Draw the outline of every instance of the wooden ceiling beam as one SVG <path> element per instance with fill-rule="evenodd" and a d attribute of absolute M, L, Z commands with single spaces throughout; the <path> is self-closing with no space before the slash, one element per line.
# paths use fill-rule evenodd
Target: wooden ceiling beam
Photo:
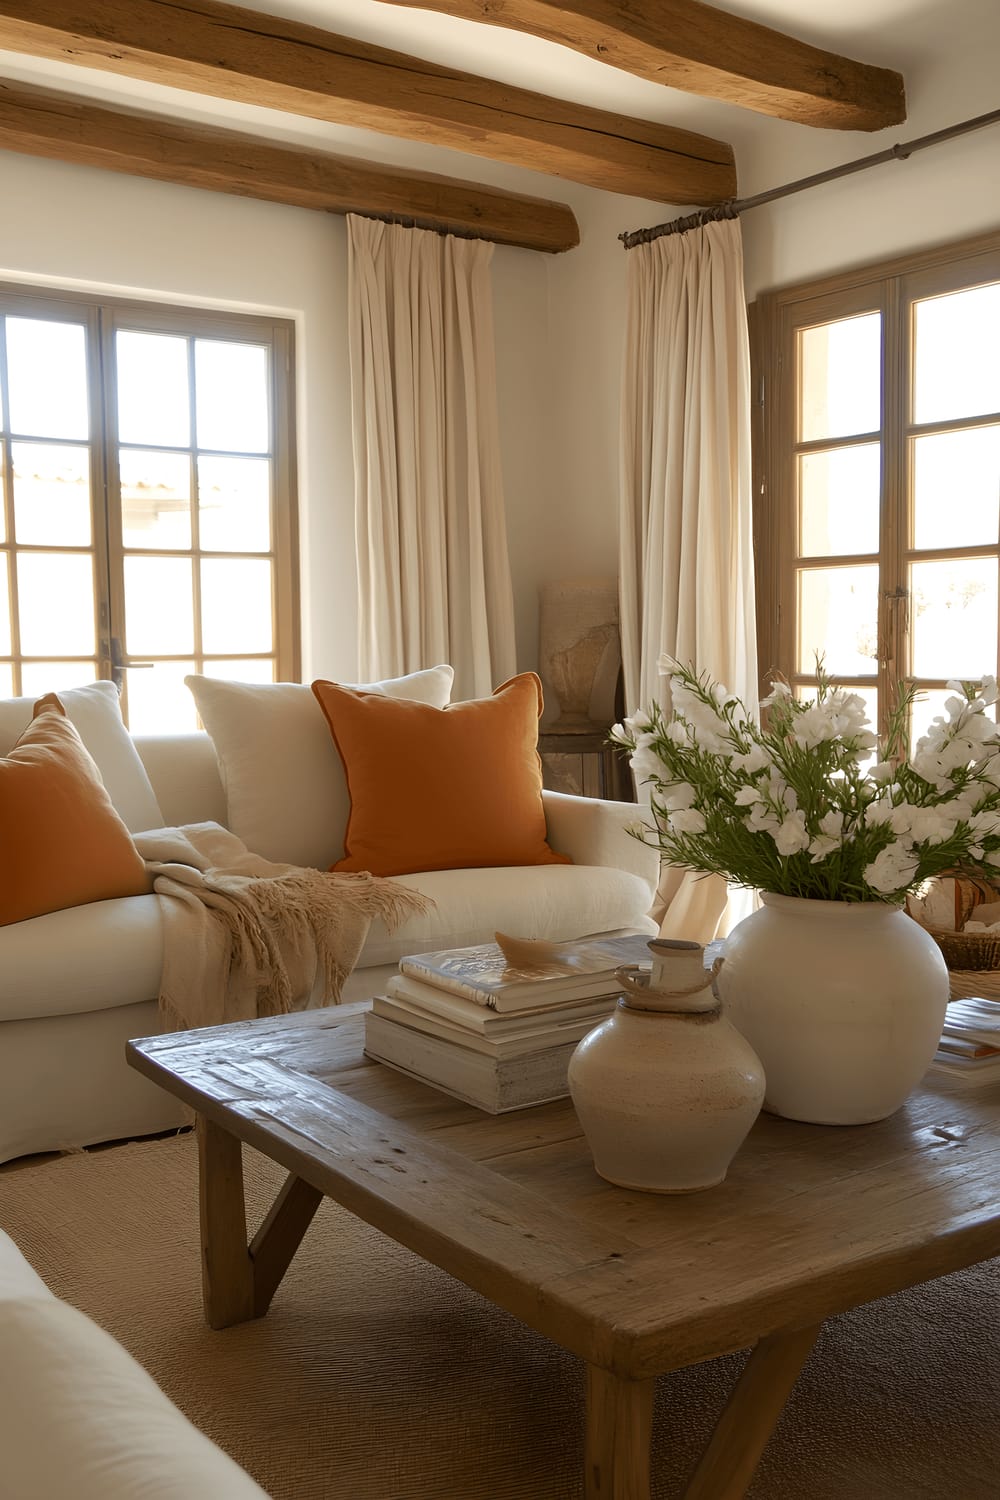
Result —
<path fill-rule="evenodd" d="M 547 252 L 565 251 L 579 243 L 578 225 L 569 206 L 448 178 L 382 166 L 310 150 L 276 146 L 224 129 L 187 125 L 138 112 L 101 107 L 58 92 L 0 83 L 0 148 L 85 165 L 310 209 L 411 221 L 419 226 Z"/>
<path fill-rule="evenodd" d="M 658 123 L 607 113 L 470 75 L 295 22 L 213 0 L 0 0 L 0 48 L 143 79 L 154 83 L 445 146 L 609 190 L 672 204 L 713 204 L 734 196 L 737 184 L 731 146 Z"/>
<path fill-rule="evenodd" d="M 904 83 L 900 73 L 866 64 L 814 47 L 776 30 L 694 0 L 388 0 L 408 8 L 426 9 L 523 32 L 557 43 L 645 79 L 791 121 L 825 128 L 873 131 L 897 124 L 906 119 Z"/>

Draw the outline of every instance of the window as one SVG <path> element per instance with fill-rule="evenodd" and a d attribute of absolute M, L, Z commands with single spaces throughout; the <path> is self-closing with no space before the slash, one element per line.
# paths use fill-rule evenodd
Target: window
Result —
<path fill-rule="evenodd" d="M 804 694 L 815 684 L 815 653 L 824 654 L 826 670 L 862 694 L 883 729 L 900 681 L 921 690 L 910 730 L 918 736 L 941 709 L 948 680 L 997 672 L 1000 547 L 1000 236 L 995 235 L 760 298 L 753 312 L 754 354 L 761 399 L 756 422 L 758 627 L 761 667 L 779 669 Z"/>
<path fill-rule="evenodd" d="M 139 734 L 194 728 L 198 720 L 183 675 L 196 672 L 257 682 L 299 675 L 291 393 L 292 326 L 284 321 L 55 296 L 0 287 L 0 359 L 2 502 L 0 509 L 0 696 L 40 694 L 103 677 L 119 682 L 126 721 Z"/>

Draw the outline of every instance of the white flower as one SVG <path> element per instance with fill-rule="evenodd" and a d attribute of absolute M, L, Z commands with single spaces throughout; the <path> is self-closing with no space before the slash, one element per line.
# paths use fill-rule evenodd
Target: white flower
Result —
<path fill-rule="evenodd" d="M 814 704 L 806 707 L 795 717 L 792 737 L 795 743 L 804 748 L 813 748 L 823 742 L 838 739 L 851 742 L 857 749 L 870 749 L 876 742 L 875 736 L 865 727 L 868 723 L 864 701 L 859 695 L 835 690 Z"/>
<path fill-rule="evenodd" d="M 909 830 L 910 838 L 913 843 L 924 843 L 937 844 L 945 842 L 954 835 L 958 821 L 951 809 L 951 803 L 938 806 L 916 807 L 909 810 Z"/>
<path fill-rule="evenodd" d="M 912 882 L 918 870 L 918 860 L 910 847 L 900 842 L 892 842 L 864 869 L 864 879 L 872 889 L 888 894 L 900 891 Z"/>
<path fill-rule="evenodd" d="M 749 785 L 740 788 L 737 792 L 734 799 L 737 806 L 748 806 L 753 804 L 762 800 L 761 792 L 755 786 Z"/>
<path fill-rule="evenodd" d="M 896 767 L 892 762 L 879 761 L 870 767 L 867 774 L 869 779 L 879 784 L 884 784 L 891 781 L 895 777 Z"/>
<path fill-rule="evenodd" d="M 761 801 L 754 805 L 746 819 L 746 826 L 751 832 L 772 831 L 778 827 L 781 820 Z"/>
<path fill-rule="evenodd" d="M 786 815 L 779 826 L 770 832 L 779 853 L 785 856 L 790 856 L 809 846 L 809 839 L 804 812 L 795 811 Z"/>
<path fill-rule="evenodd" d="M 818 863 L 842 844 L 844 821 L 843 813 L 831 809 L 819 822 L 820 833 L 812 839 L 807 848 L 812 856 L 812 863 Z"/>
<path fill-rule="evenodd" d="M 975 812 L 967 820 L 970 827 L 970 831 L 983 837 L 991 837 L 1000 835 L 1000 811 L 996 808 L 990 808 Z"/>
<path fill-rule="evenodd" d="M 680 834 L 698 834 L 704 832 L 706 825 L 705 816 L 695 808 L 688 808 L 671 812 L 667 821 L 670 832 Z"/>
<path fill-rule="evenodd" d="M 771 693 L 760 701 L 761 708 L 769 707 L 783 700 L 788 700 L 792 698 L 792 690 L 789 684 L 776 678 L 771 683 Z"/>
<path fill-rule="evenodd" d="M 696 793 L 694 787 L 686 782 L 679 782 L 671 785 L 663 790 L 662 803 L 665 808 L 672 811 L 686 809 L 692 807 L 696 799 Z"/>
<path fill-rule="evenodd" d="M 730 762 L 733 767 L 751 775 L 772 765 L 771 755 L 762 745 L 754 744 L 748 752 L 730 755 Z"/>
<path fill-rule="evenodd" d="M 627 745 L 633 742 L 642 734 L 648 734 L 654 729 L 654 722 L 649 714 L 639 712 L 634 715 L 625 717 L 623 724 L 614 724 L 609 732 L 609 737 L 617 743 Z"/>
<path fill-rule="evenodd" d="M 659 758 L 651 747 L 651 736 L 644 735 L 640 737 L 635 749 L 630 758 L 630 765 L 637 779 L 642 782 L 659 777 L 664 768 Z"/>

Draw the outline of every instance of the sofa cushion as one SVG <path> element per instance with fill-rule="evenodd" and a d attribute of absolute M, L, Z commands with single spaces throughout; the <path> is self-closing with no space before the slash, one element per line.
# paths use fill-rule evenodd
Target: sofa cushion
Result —
<path fill-rule="evenodd" d="M 151 883 L 130 834 L 114 808 L 96 766 L 54 693 L 38 701 L 33 719 L 0 766 L 0 927 L 82 904 L 148 892 Z"/>
<path fill-rule="evenodd" d="M 214 742 L 227 799 L 227 826 L 254 852 L 270 860 L 327 869 L 343 854 L 343 838 L 350 807 L 343 768 L 322 712 L 308 685 L 295 683 L 251 684 L 192 675 L 185 679 L 195 699 L 201 721 Z M 367 691 L 415 699 L 441 708 L 449 701 L 453 668 L 444 665 L 369 685 Z"/>
<path fill-rule="evenodd" d="M 649 908 L 649 887 L 640 877 L 612 867 L 557 865 L 425 872 L 399 877 L 399 883 L 433 898 L 434 908 L 422 915 L 412 915 L 390 935 L 381 919 L 373 922 L 357 968 L 393 963 L 406 954 L 491 942 L 497 929 L 514 936 L 560 941 L 623 928 L 656 932 L 656 925 L 643 915 Z"/>
<path fill-rule="evenodd" d="M 163 951 L 162 927 L 158 897 L 151 894 L 92 903 L 48 914 L 0 928 L 0 1021 L 94 1011 L 128 1005 L 158 997 Z"/>
<path fill-rule="evenodd" d="M 312 687 L 329 723 L 345 769 L 351 802 L 344 856 L 333 868 L 389 876 L 431 870 L 562 863 L 568 856 L 554 852 L 547 842 L 537 735 L 543 700 L 538 676 L 528 671 L 505 682 L 489 697 L 439 708 L 318 681 Z"/>
<path fill-rule="evenodd" d="M 122 720 L 117 689 L 110 681 L 97 681 L 86 686 L 58 691 L 58 697 L 88 752 L 96 764 L 105 787 L 116 810 L 131 833 L 162 826 L 163 819 L 148 777 L 131 738 Z M 31 721 L 36 697 L 0 700 L 0 755 L 8 752 Z"/>

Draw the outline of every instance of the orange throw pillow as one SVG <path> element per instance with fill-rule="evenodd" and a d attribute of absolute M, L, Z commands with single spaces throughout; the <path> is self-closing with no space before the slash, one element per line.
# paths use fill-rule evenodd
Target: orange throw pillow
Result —
<path fill-rule="evenodd" d="M 125 825 L 113 807 L 97 767 L 54 693 L 36 702 L 33 720 L 0 765 L 0 925 L 6 925 L 72 906 L 149 892 L 150 883 L 142 860 Z"/>
<path fill-rule="evenodd" d="M 389 876 L 432 870 L 571 862 L 547 845 L 537 735 L 542 696 L 539 678 L 529 671 L 498 687 L 491 698 L 454 703 L 443 708 L 354 689 L 320 679 L 311 685 L 328 721 L 345 769 L 351 805 L 345 840 L 345 856 L 331 868 Z"/>

